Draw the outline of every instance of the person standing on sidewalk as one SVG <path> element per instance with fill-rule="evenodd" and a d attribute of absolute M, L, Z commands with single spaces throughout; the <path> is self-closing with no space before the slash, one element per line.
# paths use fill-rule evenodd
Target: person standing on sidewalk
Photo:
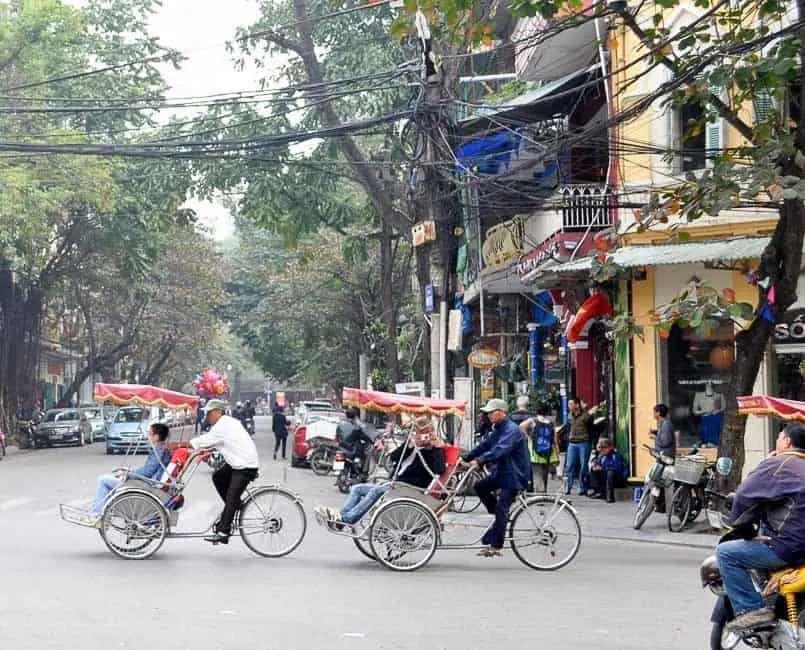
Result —
<path fill-rule="evenodd" d="M 569 431 L 568 436 L 569 440 L 565 472 L 567 480 L 565 494 L 570 495 L 577 475 L 579 476 L 579 495 L 585 495 L 589 487 L 589 471 L 588 464 L 592 449 L 591 434 L 595 409 L 585 412 L 583 410 L 582 402 L 576 397 L 570 399 L 568 403 L 569 411 Z"/>
<path fill-rule="evenodd" d="M 277 405 L 276 409 L 273 415 L 272 422 L 272 428 L 275 438 L 275 445 L 272 459 L 277 460 L 277 452 L 281 449 L 282 459 L 285 460 L 289 421 L 284 414 L 284 409 L 281 405 Z"/>
<path fill-rule="evenodd" d="M 501 556 L 504 541 L 509 509 L 519 491 L 525 490 L 531 479 L 531 464 L 527 440 L 518 427 L 507 415 L 508 405 L 503 399 L 492 399 L 481 409 L 488 414 L 493 426 L 491 434 L 464 457 L 465 462 L 469 462 L 472 469 L 487 463 L 493 464 L 490 475 L 475 484 L 476 493 L 484 505 L 488 513 L 495 515 L 494 523 L 482 538 L 482 543 L 489 545 L 478 554 L 485 557 Z"/>

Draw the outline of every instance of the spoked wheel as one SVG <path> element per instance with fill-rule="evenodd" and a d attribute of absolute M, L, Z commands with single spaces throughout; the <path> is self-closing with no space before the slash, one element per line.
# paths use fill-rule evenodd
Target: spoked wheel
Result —
<path fill-rule="evenodd" d="M 571 562 L 578 552 L 581 542 L 581 529 L 578 519 L 568 503 L 562 500 L 549 497 L 537 497 L 529 500 L 524 508 L 519 509 L 510 521 L 509 530 L 511 547 L 518 559 L 531 568 L 538 570 L 556 570 Z"/>
<path fill-rule="evenodd" d="M 242 505 L 238 523 L 240 534 L 248 548 L 255 553 L 264 557 L 280 557 L 288 554 L 297 548 L 302 541 L 306 532 L 307 523 L 305 514 L 301 504 L 296 497 L 287 491 L 280 488 L 267 486 L 251 492 Z"/>
<path fill-rule="evenodd" d="M 675 489 L 668 512 L 668 527 L 670 532 L 681 532 L 686 525 L 691 521 L 691 508 L 692 504 L 691 491 L 691 487 L 682 483 Z"/>
<path fill-rule="evenodd" d="M 310 466 L 314 473 L 320 476 L 327 476 L 333 471 L 333 455 L 323 450 L 318 450 L 310 456 Z"/>
<path fill-rule="evenodd" d="M 432 512 L 416 501 L 405 499 L 397 499 L 381 505 L 373 518 L 369 533 L 369 541 L 373 556 L 387 568 L 398 571 L 413 571 L 427 564 L 434 554 L 439 540 L 438 525 Z"/>
<path fill-rule="evenodd" d="M 376 559 L 372 551 L 370 543 L 365 539 L 354 537 L 353 541 L 355 545 L 362 554 L 366 557 L 374 561 Z"/>
<path fill-rule="evenodd" d="M 461 513 L 469 513 L 474 511 L 480 506 L 481 502 L 474 491 L 475 484 L 484 477 L 478 472 L 474 472 L 474 476 L 466 483 L 461 492 L 454 497 L 451 503 L 451 507 L 454 512 Z M 455 473 L 453 479 L 454 483 L 452 487 L 456 487 L 463 476 Z"/>
<path fill-rule="evenodd" d="M 639 530 L 654 510 L 655 506 L 656 498 L 651 492 L 651 488 L 647 487 L 644 490 L 634 515 L 633 522 L 633 527 L 635 530 Z"/>
<path fill-rule="evenodd" d="M 161 546 L 167 534 L 168 528 L 167 514 L 162 504 L 155 498 L 149 494 L 137 491 L 124 491 L 112 498 L 107 506 L 102 517 L 100 533 L 108 548 L 117 556 L 126 559 L 146 559 L 155 553 Z"/>

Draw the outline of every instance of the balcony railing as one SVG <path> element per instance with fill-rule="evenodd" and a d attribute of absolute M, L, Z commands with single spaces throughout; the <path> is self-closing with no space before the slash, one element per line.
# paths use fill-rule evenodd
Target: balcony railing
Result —
<path fill-rule="evenodd" d="M 538 245 L 560 232 L 585 231 L 589 229 L 594 232 L 613 225 L 613 211 L 614 199 L 612 193 L 599 184 L 570 184 L 560 186 L 546 202 L 544 207 L 531 214 L 524 225 L 524 239 L 527 244 Z"/>

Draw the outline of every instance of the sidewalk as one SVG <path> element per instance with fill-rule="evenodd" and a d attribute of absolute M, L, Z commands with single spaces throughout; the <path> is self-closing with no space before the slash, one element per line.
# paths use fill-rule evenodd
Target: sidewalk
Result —
<path fill-rule="evenodd" d="M 673 533 L 668 530 L 666 514 L 653 513 L 639 530 L 634 530 L 632 524 L 635 505 L 629 500 L 624 500 L 611 504 L 601 500 L 594 500 L 574 493 L 569 498 L 580 519 L 583 537 L 591 538 L 681 546 L 713 550 L 720 535 L 710 532 L 702 512 L 694 524 L 680 533 Z"/>

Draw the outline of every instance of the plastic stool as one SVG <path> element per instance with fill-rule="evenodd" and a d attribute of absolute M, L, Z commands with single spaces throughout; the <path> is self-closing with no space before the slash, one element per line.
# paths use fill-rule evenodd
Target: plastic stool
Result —
<path fill-rule="evenodd" d="M 642 487 L 635 487 L 633 491 L 633 503 L 637 505 L 640 501 L 642 497 L 644 488 Z"/>

